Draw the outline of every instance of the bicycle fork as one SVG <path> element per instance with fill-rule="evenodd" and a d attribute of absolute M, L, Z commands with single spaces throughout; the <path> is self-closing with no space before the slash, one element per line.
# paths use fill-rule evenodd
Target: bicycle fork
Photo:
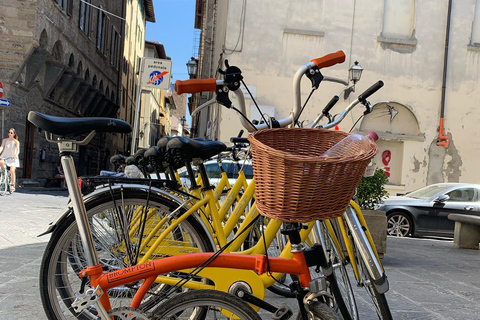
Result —
<path fill-rule="evenodd" d="M 370 243 L 360 221 L 354 206 L 350 205 L 347 208 L 343 216 L 356 246 L 364 263 L 366 268 L 374 283 L 375 287 L 379 293 L 384 293 L 388 291 L 389 287 L 387 278 L 379 261 L 378 256 L 376 252 Z M 351 260 L 353 260 L 355 256 L 351 255 Z M 354 251 L 350 249 L 349 254 Z M 359 275 L 358 279 L 362 278 Z"/>

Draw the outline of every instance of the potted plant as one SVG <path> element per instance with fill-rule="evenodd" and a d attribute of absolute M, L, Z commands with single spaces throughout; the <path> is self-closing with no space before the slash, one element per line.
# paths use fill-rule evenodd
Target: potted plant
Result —
<path fill-rule="evenodd" d="M 388 178 L 382 169 L 376 169 L 373 176 L 363 177 L 357 189 L 357 194 L 358 202 L 363 214 L 371 234 L 380 257 L 382 257 L 386 252 L 387 222 L 386 213 L 383 211 L 376 210 L 379 204 L 384 201 L 382 200 L 388 196 L 388 193 L 383 186 L 388 182 Z"/>

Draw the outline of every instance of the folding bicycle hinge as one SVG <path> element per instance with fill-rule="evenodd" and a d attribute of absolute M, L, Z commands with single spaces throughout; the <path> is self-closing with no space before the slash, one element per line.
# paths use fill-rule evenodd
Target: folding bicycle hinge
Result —
<path fill-rule="evenodd" d="M 98 301 L 103 294 L 103 290 L 98 285 L 96 289 L 91 288 L 86 291 L 82 296 L 77 296 L 76 300 L 71 305 L 75 312 L 79 313 L 90 306 Z"/>

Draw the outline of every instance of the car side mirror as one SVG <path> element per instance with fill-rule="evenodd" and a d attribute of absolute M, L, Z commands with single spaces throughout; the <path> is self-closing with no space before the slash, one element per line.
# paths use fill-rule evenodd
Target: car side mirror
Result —
<path fill-rule="evenodd" d="M 437 197 L 434 201 L 440 203 L 442 203 L 446 201 L 450 198 L 448 195 L 441 195 Z"/>

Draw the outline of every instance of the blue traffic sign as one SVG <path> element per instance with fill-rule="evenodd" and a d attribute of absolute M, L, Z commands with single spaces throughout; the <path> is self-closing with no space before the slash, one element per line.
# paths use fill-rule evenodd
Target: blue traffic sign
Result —
<path fill-rule="evenodd" d="M 11 105 L 11 101 L 6 99 L 0 99 L 0 106 L 4 106 L 9 107 Z"/>

